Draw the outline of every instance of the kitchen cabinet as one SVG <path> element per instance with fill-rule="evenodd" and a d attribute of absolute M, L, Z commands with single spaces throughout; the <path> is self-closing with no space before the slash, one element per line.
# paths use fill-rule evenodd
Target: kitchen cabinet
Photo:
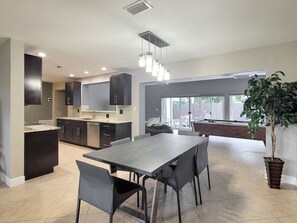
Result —
<path fill-rule="evenodd" d="M 71 82 L 66 82 L 65 85 L 65 105 L 81 106 L 81 82 L 73 81 Z"/>
<path fill-rule="evenodd" d="M 47 131 L 43 131 L 31 132 L 25 133 L 25 140 L 24 163 L 24 170 L 25 180 L 27 180 L 46 174 L 54 172 L 54 166 L 58 165 L 58 130 L 49 130 Z"/>
<path fill-rule="evenodd" d="M 110 142 L 129 137 L 131 138 L 131 123 L 112 124 L 110 123 L 100 123 L 100 136 L 101 148 L 105 148 L 110 147 Z"/>
<path fill-rule="evenodd" d="M 24 85 L 25 93 L 24 91 L 25 97 L 25 105 L 39 105 L 41 104 L 42 96 L 42 58 L 35 56 L 25 54 L 24 59 Z"/>
<path fill-rule="evenodd" d="M 126 74 L 124 73 L 122 74 L 112 75 L 110 78 L 110 105 L 131 105 L 131 90 L 132 78 L 130 74 Z"/>
<path fill-rule="evenodd" d="M 87 144 L 87 123 L 84 121 L 68 120 L 58 119 L 57 121 L 57 125 L 62 128 L 59 131 L 59 139 L 62 141 L 68 142 L 84 146 L 88 145 Z"/>

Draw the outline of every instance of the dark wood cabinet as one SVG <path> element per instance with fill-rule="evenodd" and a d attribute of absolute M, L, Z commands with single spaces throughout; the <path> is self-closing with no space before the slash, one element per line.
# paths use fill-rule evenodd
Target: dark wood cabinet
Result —
<path fill-rule="evenodd" d="M 84 121 L 68 120 L 58 119 L 57 121 L 57 125 L 62 128 L 59 131 L 59 139 L 62 141 L 68 142 L 80 145 L 86 146 L 87 144 L 87 123 Z"/>
<path fill-rule="evenodd" d="M 71 82 L 66 82 L 65 85 L 65 105 L 81 106 L 81 82 L 73 81 Z"/>
<path fill-rule="evenodd" d="M 31 179 L 42 175 L 50 173 L 54 171 L 54 166 L 58 165 L 58 130 L 50 130 L 48 131 L 41 131 L 25 133 L 25 154 L 24 164 L 25 180 Z"/>
<path fill-rule="evenodd" d="M 25 97 L 24 101 L 25 105 L 39 105 L 41 104 L 42 96 L 42 58 L 35 56 L 25 54 L 24 59 L 24 81 Z"/>
<path fill-rule="evenodd" d="M 108 123 L 100 123 L 100 146 L 101 148 L 105 148 L 110 147 L 110 142 L 129 137 L 131 138 L 131 123 L 112 124 Z"/>
<path fill-rule="evenodd" d="M 122 73 L 124 74 L 112 75 L 110 78 L 110 105 L 131 105 L 131 94 L 132 76 L 129 74 Z"/>

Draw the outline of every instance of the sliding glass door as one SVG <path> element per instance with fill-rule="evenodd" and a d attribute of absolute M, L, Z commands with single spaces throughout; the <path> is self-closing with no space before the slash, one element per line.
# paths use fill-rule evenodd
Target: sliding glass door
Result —
<path fill-rule="evenodd" d="M 224 119 L 224 97 L 218 96 L 211 96 L 209 97 L 184 97 L 162 98 L 161 101 L 162 112 L 161 115 L 161 121 L 164 122 L 173 128 L 177 129 L 182 128 L 191 128 L 191 122 L 206 119 Z"/>

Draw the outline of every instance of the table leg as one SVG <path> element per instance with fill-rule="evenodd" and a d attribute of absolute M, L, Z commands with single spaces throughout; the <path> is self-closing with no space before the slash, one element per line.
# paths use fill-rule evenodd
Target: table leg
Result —
<path fill-rule="evenodd" d="M 154 192 L 152 202 L 152 206 L 150 219 L 150 223 L 155 223 L 156 221 L 157 211 L 158 209 L 159 195 L 161 188 L 161 184 L 158 180 L 158 175 L 157 178 L 155 181 Z"/>

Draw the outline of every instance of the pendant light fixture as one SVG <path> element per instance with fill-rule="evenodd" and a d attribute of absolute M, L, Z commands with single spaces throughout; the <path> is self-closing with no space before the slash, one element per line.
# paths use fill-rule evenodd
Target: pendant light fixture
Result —
<path fill-rule="evenodd" d="M 162 52 L 162 48 L 170 46 L 169 45 L 169 44 L 150 31 L 146 31 L 148 32 L 140 33 L 139 35 L 140 37 L 148 42 L 148 50 L 145 54 L 143 51 L 143 41 L 142 44 L 142 51 L 140 55 L 139 56 L 139 62 L 138 60 L 139 67 L 145 67 L 147 73 L 152 73 L 152 76 L 157 77 L 158 81 L 169 80 L 170 78 L 169 70 L 164 66 L 164 64 Z M 152 53 L 150 50 L 150 44 L 154 44 L 154 58 Z M 158 46 L 160 55 L 158 59 L 157 57 L 157 53 L 156 46 L 157 48 Z M 167 47 L 166 49 L 166 66 L 167 64 Z"/>

